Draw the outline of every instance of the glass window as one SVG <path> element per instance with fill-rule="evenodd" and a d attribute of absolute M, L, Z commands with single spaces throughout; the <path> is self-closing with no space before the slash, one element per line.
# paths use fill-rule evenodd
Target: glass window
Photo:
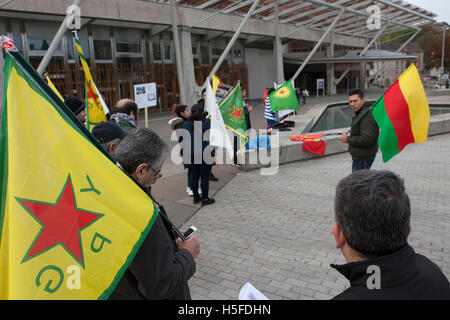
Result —
<path fill-rule="evenodd" d="M 13 38 L 14 43 L 16 47 L 19 51 L 21 53 L 23 53 L 22 39 L 20 35 L 14 35 Z"/>
<path fill-rule="evenodd" d="M 210 57 L 209 54 L 209 47 L 207 46 L 201 46 L 200 50 L 201 56 L 201 63 L 204 64 L 209 64 Z"/>
<path fill-rule="evenodd" d="M 38 68 L 39 65 L 43 58 L 43 56 L 30 56 L 30 63 L 34 68 Z M 58 63 L 63 63 L 63 57 L 59 56 L 55 57 L 56 56 L 53 56 L 50 61 L 49 64 Z"/>
<path fill-rule="evenodd" d="M 47 51 L 51 43 L 51 39 L 30 38 L 29 39 L 28 37 L 29 49 L 32 50 L 38 50 Z M 59 43 L 55 51 L 59 51 L 61 50 L 61 46 Z"/>
<path fill-rule="evenodd" d="M 160 61 L 162 60 L 161 49 L 160 41 L 158 40 L 152 42 L 152 56 L 153 60 Z"/>
<path fill-rule="evenodd" d="M 171 60 L 171 48 L 170 43 L 164 43 L 164 59 L 167 60 Z"/>
<path fill-rule="evenodd" d="M 195 57 L 197 54 L 197 48 L 198 47 L 194 46 L 192 48 L 192 53 Z"/>
<path fill-rule="evenodd" d="M 234 49 L 233 52 L 233 57 L 236 59 L 241 59 L 242 57 L 242 53 L 241 49 Z"/>
<path fill-rule="evenodd" d="M 212 55 L 219 56 L 222 54 L 223 50 L 220 48 L 212 48 Z"/>
<path fill-rule="evenodd" d="M 131 43 L 119 42 L 121 43 L 116 43 L 116 51 L 119 53 L 130 53 L 128 52 L 137 53 L 141 53 L 141 47 L 140 43 L 135 42 Z"/>
<path fill-rule="evenodd" d="M 125 57 L 118 57 L 117 59 L 117 63 L 120 64 L 136 64 L 143 63 L 143 58 Z"/>
<path fill-rule="evenodd" d="M 68 37 L 67 40 L 67 49 L 68 59 L 75 59 L 75 54 L 73 44 L 72 38 L 70 37 Z"/>
<path fill-rule="evenodd" d="M 95 56 L 94 56 L 96 60 L 110 60 L 112 59 L 111 46 L 111 41 L 105 40 L 94 40 L 94 52 Z"/>

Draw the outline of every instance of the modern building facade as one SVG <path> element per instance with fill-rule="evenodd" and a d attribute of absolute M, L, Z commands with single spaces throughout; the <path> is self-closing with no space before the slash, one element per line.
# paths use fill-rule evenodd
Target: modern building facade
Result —
<path fill-rule="evenodd" d="M 191 105 L 199 99 L 202 86 L 221 57 L 225 49 L 229 49 L 216 73 L 225 83 L 234 84 L 239 80 L 247 90 L 251 99 L 261 98 L 264 89 L 292 77 L 304 62 L 303 70 L 296 80 L 298 87 L 311 87 L 319 77 L 327 79 L 327 94 L 334 94 L 338 89 L 345 90 L 350 84 L 359 85 L 358 77 L 366 77 L 365 63 L 345 63 L 326 60 L 319 63 L 310 63 L 307 56 L 311 52 L 316 57 L 335 58 L 341 51 L 364 50 L 381 34 L 379 29 L 368 29 L 367 22 L 372 16 L 366 8 L 378 4 L 383 14 L 382 27 L 384 33 L 413 28 L 433 21 L 434 14 L 419 8 L 397 1 L 340 0 L 335 2 L 314 0 L 303 1 L 285 0 L 237 1 L 198 0 L 166 1 L 117 0 L 84 0 L 81 5 L 78 35 L 98 88 L 111 108 L 119 98 L 133 98 L 133 84 L 156 82 L 160 102 L 154 111 L 169 110 L 175 102 Z M 72 1 L 66 0 L 43 0 L 37 1 L 15 0 L 0 8 L 0 32 L 11 37 L 22 54 L 37 68 L 62 22 Z M 54 53 L 47 70 L 52 80 L 63 95 L 84 97 L 83 76 L 71 31 L 67 31 Z M 301 63 L 292 63 L 289 53 L 303 52 L 305 56 Z M 179 39 L 181 69 L 177 67 L 175 37 Z M 242 25 L 249 10 L 253 10 L 246 24 Z M 173 22 L 177 26 L 176 35 L 172 27 Z M 238 37 L 234 37 L 237 29 L 241 29 Z M 184 89 L 184 97 L 180 89 L 180 83 Z"/>

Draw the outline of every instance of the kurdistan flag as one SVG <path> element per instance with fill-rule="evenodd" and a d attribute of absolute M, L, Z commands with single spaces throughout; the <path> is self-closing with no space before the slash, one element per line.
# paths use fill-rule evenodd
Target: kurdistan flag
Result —
<path fill-rule="evenodd" d="M 291 80 L 288 80 L 279 88 L 272 92 L 269 96 L 270 104 L 273 111 L 290 110 L 299 111 L 299 103 Z"/>
<path fill-rule="evenodd" d="M 91 74 L 79 40 L 76 31 L 74 33 L 75 42 L 82 65 L 84 70 L 85 76 L 85 88 L 87 105 L 86 112 L 86 126 L 91 132 L 93 127 L 101 122 L 107 121 L 106 115 L 109 111 L 105 103 L 100 95 L 98 90 L 94 82 Z"/>
<path fill-rule="evenodd" d="M 219 106 L 223 119 L 225 126 L 232 131 L 238 135 L 239 135 L 241 147 L 246 144 L 248 140 L 247 133 L 247 128 L 243 103 L 242 95 L 241 91 L 240 82 L 238 82 L 236 86 L 232 89 L 220 104 Z"/>
<path fill-rule="evenodd" d="M 428 139 L 428 132 L 430 120 L 430 110 L 425 91 L 418 71 L 413 63 L 386 92 L 377 101 L 372 107 L 372 114 L 380 129 L 380 135 L 378 143 L 382 153 L 384 162 L 387 162 L 401 152 L 408 144 L 415 143 L 425 143 Z"/>
<path fill-rule="evenodd" d="M 150 230 L 158 213 L 154 204 L 149 198 L 128 176 L 119 169 L 95 139 L 23 58 L 16 52 L 6 52 L 4 74 L 5 78 L 0 150 L 0 299 L 107 299 L 112 292 Z"/>

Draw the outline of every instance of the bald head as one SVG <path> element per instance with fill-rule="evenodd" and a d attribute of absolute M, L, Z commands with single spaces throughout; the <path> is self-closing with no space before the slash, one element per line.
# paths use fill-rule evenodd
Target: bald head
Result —
<path fill-rule="evenodd" d="M 119 113 L 123 113 L 129 115 L 136 121 L 137 119 L 137 115 L 138 107 L 136 103 L 131 99 L 126 99 L 128 98 L 117 101 L 115 108 L 115 112 Z"/>

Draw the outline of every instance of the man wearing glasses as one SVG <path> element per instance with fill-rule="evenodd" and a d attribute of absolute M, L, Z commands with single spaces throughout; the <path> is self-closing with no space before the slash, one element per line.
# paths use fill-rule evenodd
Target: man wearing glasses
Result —
<path fill-rule="evenodd" d="M 175 234 L 180 233 L 169 220 L 163 208 L 153 198 L 150 192 L 150 186 L 162 176 L 161 171 L 168 153 L 168 146 L 159 136 L 150 129 L 140 128 L 134 130 L 125 137 L 115 152 L 115 158 L 129 176 L 155 203 L 160 211 L 151 229 L 143 242 L 136 255 L 111 295 L 110 299 L 154 300 L 158 299 L 185 300 L 191 299 L 188 281 L 196 271 L 195 259 L 199 253 L 200 247 L 198 238 L 194 235 L 183 241 Z"/>

